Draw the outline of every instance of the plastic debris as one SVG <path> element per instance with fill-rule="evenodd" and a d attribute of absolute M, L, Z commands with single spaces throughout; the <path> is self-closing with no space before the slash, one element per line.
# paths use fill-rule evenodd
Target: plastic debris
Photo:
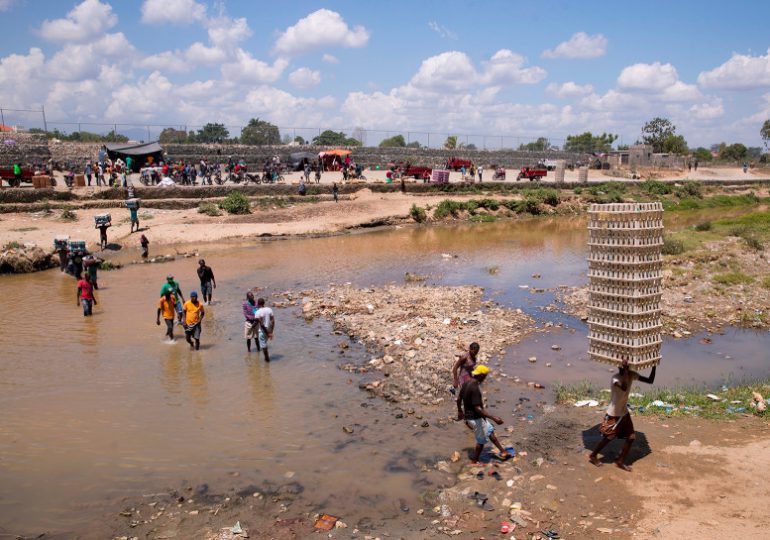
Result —
<path fill-rule="evenodd" d="M 584 399 L 586 400 L 581 400 L 575 403 L 576 408 L 577 407 L 582 407 L 586 406 L 591 407 L 595 407 L 599 405 L 599 403 L 597 400 L 589 399 Z"/>
<path fill-rule="evenodd" d="M 333 529 L 340 518 L 326 514 L 322 514 L 316 521 L 313 527 L 318 530 L 324 530 L 328 531 Z"/>

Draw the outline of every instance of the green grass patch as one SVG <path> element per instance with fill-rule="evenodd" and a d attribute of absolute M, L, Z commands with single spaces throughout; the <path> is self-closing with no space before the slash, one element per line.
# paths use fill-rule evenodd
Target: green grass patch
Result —
<path fill-rule="evenodd" d="M 701 232 L 710 231 L 712 228 L 712 223 L 709 221 L 705 222 L 699 223 L 694 226 L 694 230 Z"/>
<path fill-rule="evenodd" d="M 647 193 L 653 195 L 665 195 L 669 194 L 673 192 L 673 186 L 667 183 L 662 182 L 655 180 L 647 180 L 641 185 L 641 189 Z"/>
<path fill-rule="evenodd" d="M 198 207 L 198 213 L 204 214 L 212 217 L 221 216 L 222 212 L 217 205 L 211 202 L 201 202 Z"/>
<path fill-rule="evenodd" d="M 493 222 L 497 221 L 497 217 L 493 215 L 487 214 L 482 214 L 478 215 L 475 215 L 471 216 L 470 221 L 475 222 L 485 222 L 483 223 Z"/>
<path fill-rule="evenodd" d="M 754 282 L 754 278 L 739 271 L 729 272 L 715 275 L 712 279 L 715 283 L 730 286 L 744 284 L 749 284 Z"/>
<path fill-rule="evenodd" d="M 4 251 L 12 249 L 19 249 L 23 247 L 21 244 L 15 241 L 12 241 L 5 244 L 2 249 Z"/>
<path fill-rule="evenodd" d="M 680 416 L 693 416 L 716 419 L 730 419 L 740 414 L 753 414 L 770 419 L 770 410 L 760 414 L 752 406 L 754 391 L 766 398 L 770 398 L 770 378 L 736 384 L 723 386 L 718 390 L 704 386 L 699 386 L 671 388 L 653 388 L 640 395 L 635 392 L 645 385 L 634 386 L 629 402 L 634 414 L 665 417 Z M 585 381 L 579 383 L 554 386 L 556 402 L 560 404 L 571 404 L 584 399 L 594 399 L 600 402 L 600 406 L 605 406 L 610 396 L 609 388 L 603 389 L 594 384 Z M 708 393 L 718 397 L 719 401 L 708 398 Z"/>
<path fill-rule="evenodd" d="M 766 275 L 762 280 L 762 286 L 765 288 L 770 289 L 770 275 Z"/>

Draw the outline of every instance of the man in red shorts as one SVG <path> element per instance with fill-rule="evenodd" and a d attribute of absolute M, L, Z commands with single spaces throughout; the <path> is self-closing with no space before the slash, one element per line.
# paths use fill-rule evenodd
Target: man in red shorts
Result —
<path fill-rule="evenodd" d="M 603 437 L 589 457 L 589 461 L 596 466 L 602 465 L 598 458 L 598 454 L 608 443 L 616 438 L 626 439 L 625 444 L 619 456 L 615 462 L 616 466 L 630 473 L 631 467 L 625 464 L 625 460 L 635 439 L 635 431 L 627 405 L 633 380 L 637 380 L 653 385 L 656 373 L 656 367 L 653 367 L 649 377 L 642 376 L 628 368 L 628 363 L 626 359 L 619 368 L 618 373 L 613 376 L 612 381 L 610 402 L 604 420 L 600 426 L 600 431 Z"/>

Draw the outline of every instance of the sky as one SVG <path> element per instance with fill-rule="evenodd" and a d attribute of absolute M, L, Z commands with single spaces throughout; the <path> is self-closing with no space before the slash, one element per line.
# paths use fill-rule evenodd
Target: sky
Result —
<path fill-rule="evenodd" d="M 49 126 L 68 131 L 78 128 L 103 132 L 109 129 L 95 123 L 182 126 L 192 129 L 208 122 L 225 123 L 233 136 L 253 116 L 281 126 L 282 132 L 311 138 L 319 129 L 370 130 L 367 143 L 401 132 L 410 139 L 437 146 L 444 134 L 456 134 L 479 147 L 530 141 L 542 136 L 559 145 L 568 134 L 610 132 L 621 136 L 617 143 L 634 144 L 645 122 L 657 116 L 669 118 L 692 147 L 724 142 L 761 146 L 760 127 L 770 116 L 770 1 L 655 0 L 639 3 L 604 1 L 356 0 L 267 2 L 260 0 L 0 0 L 0 106 L 4 109 L 44 109 Z M 6 123 L 35 127 L 42 125 L 41 114 L 4 111 Z"/>

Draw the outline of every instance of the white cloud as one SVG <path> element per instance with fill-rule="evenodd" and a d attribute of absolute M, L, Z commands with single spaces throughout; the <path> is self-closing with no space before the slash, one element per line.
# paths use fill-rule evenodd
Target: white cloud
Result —
<path fill-rule="evenodd" d="M 227 57 L 227 52 L 222 49 L 215 47 L 209 47 L 199 42 L 194 42 L 188 49 L 185 54 L 185 57 L 187 61 L 193 64 L 206 65 L 217 65 L 224 61 Z"/>
<path fill-rule="evenodd" d="M 676 70 L 673 65 L 656 62 L 652 64 L 639 63 L 629 66 L 623 69 L 617 81 L 619 86 L 624 89 L 632 90 L 653 91 L 661 91 L 676 83 L 678 79 L 678 75 Z"/>
<path fill-rule="evenodd" d="M 677 80 L 673 84 L 662 91 L 660 95 L 661 100 L 667 102 L 681 102 L 692 101 L 700 99 L 703 97 L 701 93 L 695 85 L 687 84 Z"/>
<path fill-rule="evenodd" d="M 561 43 L 554 48 L 543 51 L 542 56 L 544 58 L 588 59 L 604 56 L 606 52 L 608 41 L 606 37 L 601 34 L 589 35 L 584 32 L 577 32 L 571 36 L 569 40 Z"/>
<path fill-rule="evenodd" d="M 417 88 L 436 91 L 448 90 L 461 91 L 472 87 L 478 81 L 474 81 L 478 75 L 470 59 L 465 53 L 457 51 L 449 51 L 423 60 L 417 73 L 412 77 L 410 84 Z"/>
<path fill-rule="evenodd" d="M 206 6 L 194 0 L 144 0 L 141 8 L 142 18 L 142 22 L 150 24 L 164 24 L 168 23 L 182 25 L 189 24 L 196 21 L 204 20 L 206 16 Z"/>
<path fill-rule="evenodd" d="M 572 97 L 582 96 L 593 93 L 593 87 L 591 84 L 581 85 L 571 81 L 562 84 L 554 83 L 550 83 L 546 88 L 546 92 L 547 92 L 561 99 Z"/>
<path fill-rule="evenodd" d="M 288 79 L 291 84 L 296 87 L 302 89 L 308 89 L 317 86 L 321 81 L 321 75 L 320 71 L 310 69 L 306 67 L 302 67 L 289 74 Z"/>
<path fill-rule="evenodd" d="M 724 108 L 721 99 L 717 99 L 708 103 L 694 104 L 689 110 L 693 117 L 699 120 L 710 120 L 724 116 Z"/>
<path fill-rule="evenodd" d="M 355 48 L 363 47 L 369 41 L 369 32 L 362 26 L 350 28 L 339 13 L 326 9 L 320 9 L 303 18 L 280 34 L 276 41 L 275 52 L 287 55 L 295 55 L 318 48 L 333 46 Z"/>
<path fill-rule="evenodd" d="M 178 51 L 169 51 L 147 56 L 138 62 L 138 66 L 149 71 L 154 71 L 180 73 L 189 71 L 191 67 L 184 52 Z"/>
<path fill-rule="evenodd" d="M 704 88 L 727 89 L 737 90 L 757 88 L 770 86 L 770 48 L 766 55 L 756 56 L 735 54 L 726 62 L 712 70 L 701 72 L 698 77 L 698 84 Z"/>
<path fill-rule="evenodd" d="M 124 34 L 119 32 L 105 35 L 93 42 L 86 44 L 72 44 L 66 45 L 47 62 L 47 75 L 56 80 L 73 81 L 96 77 L 100 72 L 103 63 L 119 59 L 124 61 L 132 58 L 135 50 Z"/>
<path fill-rule="evenodd" d="M 272 66 L 251 56 L 250 53 L 239 48 L 236 52 L 234 61 L 222 65 L 221 70 L 222 76 L 226 79 L 232 81 L 255 83 L 272 83 L 279 79 L 286 67 L 288 67 L 288 60 L 281 58 L 277 59 Z"/>
<path fill-rule="evenodd" d="M 523 67 L 526 62 L 526 58 L 507 49 L 501 49 L 492 56 L 489 61 L 485 62 L 485 70 L 481 81 L 486 84 L 536 84 L 545 78 L 547 74 L 545 70 L 536 66 L 528 68 Z"/>
<path fill-rule="evenodd" d="M 332 55 L 327 53 L 325 53 L 322 57 L 322 61 L 332 64 L 337 64 L 340 62 L 339 59 Z"/>
<path fill-rule="evenodd" d="M 78 43 L 87 42 L 100 35 L 117 24 L 118 20 L 117 16 L 112 12 L 112 8 L 109 4 L 103 3 L 98 0 L 84 0 L 69 12 L 65 18 L 43 21 L 39 32 L 44 39 L 55 42 Z"/>
<path fill-rule="evenodd" d="M 457 35 L 453 32 L 444 26 L 440 24 L 435 21 L 428 21 L 428 27 L 433 31 L 442 37 L 453 40 L 457 40 Z"/>
<path fill-rule="evenodd" d="M 16 2 L 18 0 L 0 0 L 0 12 L 2 12 L 9 11 L 13 6 Z"/>
<path fill-rule="evenodd" d="M 217 17 L 206 22 L 209 39 L 214 46 L 225 49 L 233 48 L 239 43 L 249 37 L 252 33 L 245 18 L 241 18 L 233 19 L 227 16 Z"/>

